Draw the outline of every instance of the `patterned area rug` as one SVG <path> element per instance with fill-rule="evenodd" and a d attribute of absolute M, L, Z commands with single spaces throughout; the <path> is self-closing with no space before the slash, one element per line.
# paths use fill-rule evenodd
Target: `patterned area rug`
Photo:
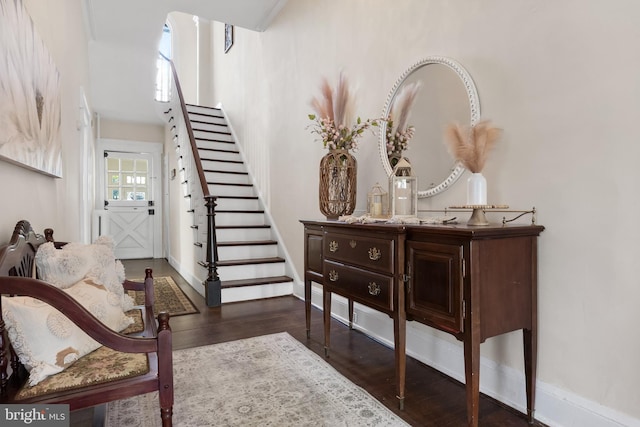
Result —
<path fill-rule="evenodd" d="M 154 307 L 154 314 L 156 317 L 159 312 L 164 311 L 168 312 L 172 316 L 176 316 L 180 315 L 198 313 L 199 311 L 170 276 L 164 277 L 154 277 L 155 302 Z M 128 291 L 134 300 L 136 305 L 144 305 L 145 297 L 143 291 Z M 131 279 L 134 281 L 142 281 L 145 279 Z"/>
<path fill-rule="evenodd" d="M 409 426 L 364 390 L 344 377 L 322 359 L 284 331 L 280 333 L 213 345 L 174 351 L 174 381 L 175 399 L 173 415 L 174 426 L 188 427 L 215 426 L 314 426 L 395 426 Z M 157 392 L 109 403 L 107 407 L 105 427 L 153 427 L 161 425 Z"/>

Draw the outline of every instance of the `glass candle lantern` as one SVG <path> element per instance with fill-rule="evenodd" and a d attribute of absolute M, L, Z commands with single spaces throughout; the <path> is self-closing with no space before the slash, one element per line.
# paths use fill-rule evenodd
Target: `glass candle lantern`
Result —
<path fill-rule="evenodd" d="M 403 158 L 396 165 L 390 178 L 391 216 L 402 217 L 417 217 L 417 177 L 413 175 L 409 162 Z"/>
<path fill-rule="evenodd" d="M 388 215 L 388 199 L 389 197 L 387 192 L 377 183 L 368 194 L 368 211 L 369 215 L 373 218 L 386 218 Z"/>

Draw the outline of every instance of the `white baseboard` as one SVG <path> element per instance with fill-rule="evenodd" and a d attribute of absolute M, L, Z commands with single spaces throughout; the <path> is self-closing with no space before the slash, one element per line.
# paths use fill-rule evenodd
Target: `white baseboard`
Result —
<path fill-rule="evenodd" d="M 205 290 L 201 280 L 196 277 L 190 272 L 182 268 L 179 262 L 173 257 L 169 255 L 168 260 L 169 264 L 187 281 L 191 287 L 204 297 L 205 297 Z"/>
<path fill-rule="evenodd" d="M 552 427 L 640 427 L 640 420 L 538 380 L 536 384 L 536 403 L 535 418 L 541 422 Z M 464 383 L 464 359 L 462 346 L 442 339 L 434 335 L 424 332 L 424 327 L 413 322 L 407 322 L 407 355 L 428 365 L 459 381 Z M 481 392 L 521 412 L 526 413 L 525 377 L 523 372 L 497 363 L 481 356 L 481 366 L 480 387 Z M 393 347 L 393 322 L 387 315 L 360 305 L 356 305 L 354 327 L 376 340 L 389 347 Z M 332 316 L 343 323 L 348 324 L 348 312 L 347 299 L 334 295 L 332 305 Z M 312 304 L 322 310 L 322 291 L 320 287 L 312 286 Z M 304 300 L 304 288 L 302 283 L 295 283 L 294 288 L 294 296 Z M 406 396 L 408 402 L 411 396 Z"/>

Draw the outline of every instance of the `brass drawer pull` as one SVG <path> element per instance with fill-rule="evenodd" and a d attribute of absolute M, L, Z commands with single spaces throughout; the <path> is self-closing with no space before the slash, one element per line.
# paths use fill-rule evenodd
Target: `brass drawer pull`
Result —
<path fill-rule="evenodd" d="M 373 247 L 369 249 L 369 259 L 375 261 L 379 260 L 381 257 L 381 251 L 375 247 Z"/>
<path fill-rule="evenodd" d="M 334 270 L 331 270 L 329 273 L 329 279 L 331 282 L 335 282 L 337 281 L 339 277 L 338 273 Z"/>
<path fill-rule="evenodd" d="M 332 240 L 329 244 L 329 251 L 332 252 L 337 252 L 338 248 L 338 243 L 334 240 Z"/>
<path fill-rule="evenodd" d="M 380 294 L 381 292 L 381 286 L 374 282 L 369 282 L 368 289 L 370 294 L 374 296 L 376 296 Z"/>

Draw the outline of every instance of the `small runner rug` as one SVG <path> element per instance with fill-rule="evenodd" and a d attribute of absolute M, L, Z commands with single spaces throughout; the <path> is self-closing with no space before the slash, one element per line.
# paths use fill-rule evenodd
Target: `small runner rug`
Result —
<path fill-rule="evenodd" d="M 351 426 L 409 426 L 405 422 L 364 390 L 347 379 L 317 355 L 287 333 L 283 332 L 219 344 L 174 351 L 174 392 L 173 425 L 182 427 L 223 426 L 313 426 L 342 427 Z M 127 427 L 134 426 L 153 427 L 161 425 L 158 396 L 156 392 L 110 403 L 107 407 L 105 427 Z"/>
<path fill-rule="evenodd" d="M 154 288 L 155 296 L 154 313 L 155 317 L 160 311 L 166 311 L 172 316 L 197 313 L 199 312 L 191 301 L 170 276 L 154 277 Z M 145 295 L 143 291 L 128 291 L 133 298 L 136 305 L 144 305 Z M 145 279 L 136 279 L 133 281 L 142 281 Z"/>

